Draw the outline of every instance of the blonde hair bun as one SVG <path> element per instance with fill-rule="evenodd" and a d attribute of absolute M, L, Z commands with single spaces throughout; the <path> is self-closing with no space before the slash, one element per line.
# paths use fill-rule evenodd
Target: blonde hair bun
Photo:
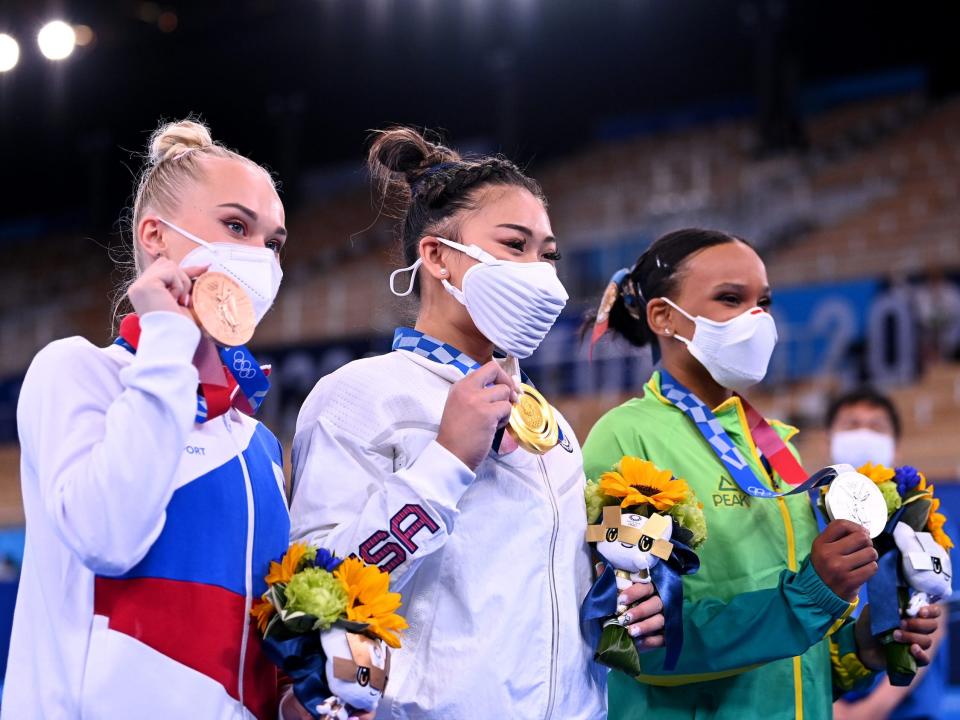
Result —
<path fill-rule="evenodd" d="M 206 125 L 192 120 L 182 120 L 175 122 L 167 123 L 158 128 L 151 137 L 149 144 L 149 163 L 155 165 L 168 160 L 175 159 L 192 150 L 203 149 L 214 145 L 210 132 Z"/>

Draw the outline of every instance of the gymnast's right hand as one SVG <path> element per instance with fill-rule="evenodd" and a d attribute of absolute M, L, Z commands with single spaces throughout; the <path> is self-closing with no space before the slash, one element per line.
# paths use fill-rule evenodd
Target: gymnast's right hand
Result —
<path fill-rule="evenodd" d="M 811 561 L 817 573 L 826 585 L 839 597 L 852 603 L 857 597 L 860 587 L 878 571 L 878 553 L 874 548 L 868 532 L 864 527 L 848 520 L 835 520 L 830 522 L 820 535 L 814 540 L 811 555 Z"/>
<path fill-rule="evenodd" d="M 207 266 L 198 266 L 183 268 L 167 258 L 158 258 L 132 283 L 127 292 L 128 297 L 136 313 L 141 317 L 150 312 L 158 311 L 177 312 L 190 317 L 189 307 L 192 280 L 207 271 Z"/>
<path fill-rule="evenodd" d="M 513 379 L 494 361 L 490 361 L 477 370 L 453 384 L 445 404 L 438 434 L 437 441 L 472 470 L 476 469 L 491 449 L 494 436 L 499 428 L 504 426 L 508 421 L 513 405 L 519 399 L 518 388 Z"/>

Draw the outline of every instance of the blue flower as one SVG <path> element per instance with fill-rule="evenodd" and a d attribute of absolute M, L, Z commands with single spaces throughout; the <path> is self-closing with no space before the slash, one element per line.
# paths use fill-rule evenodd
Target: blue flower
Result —
<path fill-rule="evenodd" d="M 343 559 L 337 557 L 335 554 L 323 548 L 318 548 L 316 554 L 314 561 L 314 566 L 332 573 L 332 572 L 338 568 Z"/>
<path fill-rule="evenodd" d="M 902 498 L 911 490 L 917 487 L 920 483 L 921 479 L 921 475 L 917 469 L 912 466 L 907 465 L 896 468 L 894 480 L 897 486 L 897 491 Z"/>

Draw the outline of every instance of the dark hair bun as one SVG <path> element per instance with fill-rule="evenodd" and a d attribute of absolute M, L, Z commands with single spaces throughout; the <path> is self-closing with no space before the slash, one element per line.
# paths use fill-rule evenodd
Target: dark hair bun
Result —
<path fill-rule="evenodd" d="M 433 142 L 416 130 L 408 127 L 394 127 L 378 132 L 368 154 L 368 165 L 374 178 L 388 174 L 396 181 L 400 175 L 408 184 L 412 184 L 429 168 L 443 162 L 458 162 L 461 158 L 459 154 L 439 142 Z"/>

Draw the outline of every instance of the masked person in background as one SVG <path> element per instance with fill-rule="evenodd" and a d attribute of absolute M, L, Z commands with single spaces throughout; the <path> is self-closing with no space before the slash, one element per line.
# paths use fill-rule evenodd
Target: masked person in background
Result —
<path fill-rule="evenodd" d="M 826 419 L 832 463 L 849 463 L 855 467 L 871 463 L 893 468 L 899 461 L 899 444 L 902 432 L 900 416 L 890 398 L 870 388 L 861 388 L 835 398 L 829 406 Z M 892 686 L 885 675 L 870 689 L 850 693 L 834 704 L 834 717 L 838 720 L 920 720 L 940 717 L 940 706 L 948 685 L 948 658 L 946 652 L 939 652 L 946 630 L 948 617 L 945 606 L 941 606 L 941 614 L 929 653 L 932 658 L 931 665 L 921 669 L 912 683 L 905 687 Z M 868 599 L 865 586 L 860 593 L 861 605 L 865 605 Z"/>
<path fill-rule="evenodd" d="M 675 671 L 663 672 L 663 650 L 641 657 L 642 674 L 634 678 L 615 671 L 608 680 L 611 719 L 766 718 L 819 720 L 832 717 L 831 654 L 838 658 L 834 679 L 842 686 L 853 668 L 866 675 L 885 664 L 881 648 L 870 635 L 868 625 L 848 622 L 861 585 L 877 571 L 877 554 L 865 529 L 846 520 L 832 521 L 820 535 L 807 493 L 784 494 L 806 477 L 788 443 L 797 430 L 778 422 L 766 420 L 739 394 L 763 379 L 778 337 L 764 263 L 750 245 L 735 236 L 712 230 L 686 229 L 667 234 L 655 241 L 633 266 L 614 275 L 594 324 L 594 340 L 608 328 L 637 346 L 652 345 L 662 361 L 640 395 L 605 414 L 592 429 L 584 447 L 586 476 L 597 479 L 624 456 L 643 458 L 687 481 L 703 504 L 708 538 L 699 548 L 700 572 L 683 577 L 683 646 Z M 936 608 L 906 623 L 902 633 L 921 665 L 926 663 Z"/>
<path fill-rule="evenodd" d="M 251 634 L 250 604 L 262 592 L 269 561 L 286 550 L 289 529 L 278 441 L 265 427 L 236 408 L 252 412 L 262 398 L 265 377 L 243 346 L 222 350 L 213 335 L 249 333 L 274 301 L 280 281 L 279 251 L 285 240 L 284 210 L 269 174 L 254 162 L 213 142 L 205 126 L 184 120 L 161 127 L 151 139 L 149 159 L 135 194 L 131 230 L 137 275 L 125 292 L 136 314 L 122 319 L 118 341 L 103 349 L 78 336 L 56 341 L 39 351 L 25 377 L 18 406 L 26 543 L 2 706 L 2 718 L 274 718 L 277 712 L 277 673 Z"/>
<path fill-rule="evenodd" d="M 529 389 L 520 393 L 518 361 L 535 351 L 568 300 L 554 267 L 560 256 L 539 186 L 509 161 L 496 157 L 465 158 L 409 129 L 398 128 L 379 133 L 369 152 L 370 169 L 388 198 L 399 200 L 399 234 L 411 279 L 406 293 L 396 289 L 397 272 L 390 278 L 395 294 L 406 295 L 417 284 L 421 302 L 415 327 L 397 329 L 391 354 L 352 362 L 318 382 L 300 412 L 294 446 L 293 535 L 344 555 L 353 554 L 390 572 L 394 590 L 402 591 L 408 628 L 377 716 L 455 720 L 496 717 L 585 719 L 605 717 L 605 669 L 591 661 L 596 637 L 584 637 L 578 621 L 579 606 L 593 579 L 585 537 L 586 522 L 581 451 L 567 422 Z M 633 618 L 645 650 L 661 644 L 662 606 L 648 586 L 634 585 L 626 591 L 638 605 Z M 552 430 L 539 434 L 516 422 L 504 433 L 516 405 L 552 421 Z"/>
<path fill-rule="evenodd" d="M 894 467 L 897 461 L 897 448 L 902 430 L 899 414 L 889 398 L 869 388 L 864 388 L 840 396 L 833 400 L 828 408 L 826 421 L 829 438 L 831 459 L 832 463 L 846 463 L 858 468 L 868 463 Z"/>

